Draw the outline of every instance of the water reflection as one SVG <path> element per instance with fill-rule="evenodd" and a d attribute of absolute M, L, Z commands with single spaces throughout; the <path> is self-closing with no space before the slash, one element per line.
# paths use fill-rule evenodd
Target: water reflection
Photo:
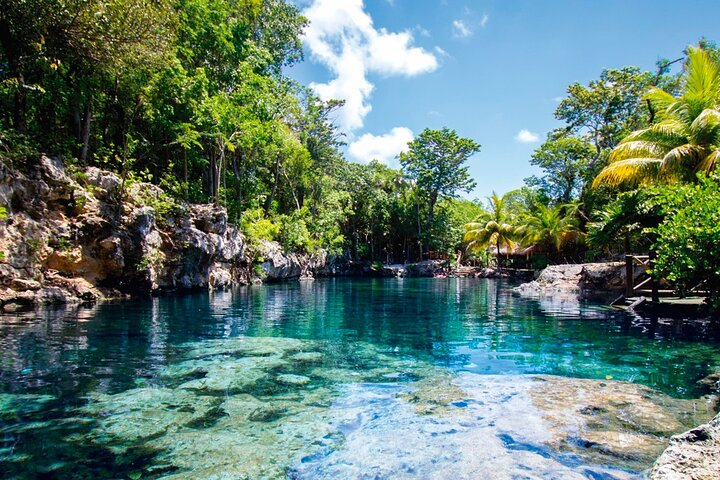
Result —
<path fill-rule="evenodd" d="M 37 313 L 3 316 L 0 325 L 0 376 L 3 391 L 70 394 L 90 390 L 116 392 L 133 385 L 138 377 L 152 379 L 156 370 L 172 361 L 179 344 L 205 338 L 226 338 L 247 335 L 333 340 L 342 343 L 360 340 L 388 346 L 399 355 L 410 355 L 453 367 L 484 373 L 548 373 L 599 378 L 606 376 L 648 384 L 680 397 L 699 393 L 695 382 L 719 365 L 717 329 L 707 323 L 672 321 L 653 322 L 611 310 L 595 302 L 518 298 L 506 282 L 487 280 L 445 279 L 390 279 L 386 280 L 326 280 L 240 288 L 233 291 L 104 304 L 90 309 L 49 309 Z"/>
<path fill-rule="evenodd" d="M 0 469 L 10 464 L 9 471 L 22 472 L 22 445 L 29 451 L 52 444 L 52 458 L 61 458 L 66 450 L 88 458 L 106 458 L 110 453 L 89 445 L 79 454 L 77 444 L 67 441 L 94 428 L 92 423 L 74 417 L 90 395 L 116 394 L 141 388 L 166 385 L 162 373 L 180 361 L 189 347 L 203 340 L 242 337 L 277 337 L 324 341 L 330 372 L 342 363 L 351 368 L 357 345 L 373 345 L 398 362 L 410 361 L 478 374 L 512 374 L 543 373 L 574 377 L 609 378 L 645 384 L 676 397 L 696 398 L 707 392 L 696 382 L 720 367 L 718 326 L 711 323 L 645 319 L 608 309 L 600 303 L 551 297 L 530 299 L 513 294 L 512 285 L 503 281 L 464 279 L 414 279 L 352 280 L 332 279 L 262 286 L 249 286 L 230 291 L 101 304 L 91 308 L 63 308 L 0 316 L 0 400 L 4 401 L 0 426 L 4 436 L 0 446 Z M 355 368 L 364 368 L 359 356 Z"/>

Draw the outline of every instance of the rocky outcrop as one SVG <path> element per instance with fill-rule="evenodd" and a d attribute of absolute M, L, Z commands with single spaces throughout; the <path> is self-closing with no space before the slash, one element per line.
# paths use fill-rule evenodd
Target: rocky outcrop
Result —
<path fill-rule="evenodd" d="M 544 269 L 536 280 L 518 286 L 514 291 L 526 295 L 545 295 L 549 294 L 576 295 L 588 293 L 613 293 L 622 291 L 625 284 L 625 264 L 621 262 L 573 264 L 551 265 Z M 642 267 L 636 267 L 635 275 L 637 276 L 643 273 Z"/>
<path fill-rule="evenodd" d="M 263 241 L 261 249 L 261 256 L 263 260 L 260 266 L 262 273 L 262 280 L 271 282 L 295 279 L 310 279 L 316 277 L 324 277 L 344 275 L 348 274 L 348 261 L 341 256 L 330 254 L 324 250 L 320 250 L 311 254 L 286 253 L 278 242 Z"/>
<path fill-rule="evenodd" d="M 720 478 L 720 414 L 708 423 L 699 426 L 679 435 L 673 436 L 670 441 L 670 445 L 662 454 L 656 462 L 650 474 L 650 480 L 708 480 Z"/>
<path fill-rule="evenodd" d="M 404 264 L 383 264 L 381 269 L 377 269 L 377 275 L 385 277 L 433 277 L 444 272 L 443 262 L 435 260 L 429 260 L 420 262 Z"/>
<path fill-rule="evenodd" d="M 214 289 L 250 283 L 254 273 L 245 238 L 229 220 L 224 208 L 209 204 L 195 205 L 177 203 L 157 186 L 147 183 L 135 183 L 124 185 L 120 176 L 92 167 L 69 174 L 58 159 L 43 155 L 34 169 L 28 172 L 18 172 L 0 164 L 0 205 L 6 208 L 6 218 L 0 218 L 0 308 L 7 310 L 29 308 L 39 304 L 95 302 L 103 298 L 129 294 L 150 294 L 163 291 L 185 289 Z M 279 280 L 336 274 L 342 271 L 343 260 L 321 252 L 311 255 L 286 254 L 278 244 L 269 242 L 264 245 L 262 269 L 267 280 Z"/>

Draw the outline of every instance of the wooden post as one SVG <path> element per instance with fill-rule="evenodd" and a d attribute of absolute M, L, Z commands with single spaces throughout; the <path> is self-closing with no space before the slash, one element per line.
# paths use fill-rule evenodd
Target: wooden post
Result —
<path fill-rule="evenodd" d="M 634 276 L 633 255 L 625 255 L 626 280 L 626 286 L 625 297 L 629 298 L 634 296 Z"/>
<path fill-rule="evenodd" d="M 654 269 L 654 261 L 656 256 L 656 252 L 652 248 L 649 253 L 649 265 L 651 270 L 652 284 L 652 303 L 659 303 L 659 282 L 655 274 Z"/>

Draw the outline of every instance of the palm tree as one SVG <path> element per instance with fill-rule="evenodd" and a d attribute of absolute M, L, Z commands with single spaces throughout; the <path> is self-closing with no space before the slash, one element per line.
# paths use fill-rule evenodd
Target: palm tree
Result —
<path fill-rule="evenodd" d="M 471 222 L 464 225 L 464 241 L 468 242 L 467 249 L 477 251 L 484 249 L 491 245 L 495 245 L 497 250 L 497 257 L 499 262 L 502 246 L 506 246 L 508 257 L 516 245 L 514 239 L 517 229 L 508 222 L 508 217 L 507 194 L 502 197 L 498 197 L 494 191 L 492 196 L 488 197 L 490 210 L 487 214 L 482 216 L 475 222 Z"/>
<path fill-rule="evenodd" d="M 552 206 L 538 205 L 535 210 L 526 217 L 523 226 L 518 230 L 522 235 L 522 243 L 529 246 L 537 245 L 552 249 L 559 253 L 566 244 L 581 238 L 578 226 L 577 212 L 578 206 L 574 204 Z"/>
<path fill-rule="evenodd" d="M 593 186 L 604 184 L 614 185 L 627 184 L 634 185 L 652 183 L 694 180 L 699 172 L 711 172 L 720 159 L 720 66 L 704 49 L 689 47 L 683 94 L 677 98 L 658 88 L 652 88 L 645 96 L 658 113 L 659 122 L 630 134 L 612 150 L 609 158 L 610 164 L 601 171 L 593 182 Z"/>

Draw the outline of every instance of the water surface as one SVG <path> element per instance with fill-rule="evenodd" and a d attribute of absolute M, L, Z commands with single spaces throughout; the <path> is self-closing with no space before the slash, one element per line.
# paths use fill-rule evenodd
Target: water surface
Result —
<path fill-rule="evenodd" d="M 549 440 L 550 425 L 529 396 L 533 374 L 610 381 L 626 381 L 651 387 L 669 399 L 694 399 L 708 392 L 696 382 L 720 367 L 720 340 L 711 324 L 646 320 L 611 310 L 599 303 L 525 299 L 512 293 L 511 285 L 501 281 L 465 279 L 407 279 L 361 280 L 332 279 L 239 288 L 231 291 L 102 304 L 90 309 L 64 309 L 1 317 L 0 330 L 0 470 L 5 478 L 256 478 L 442 478 L 449 471 L 462 478 L 524 478 L 633 478 L 645 465 L 641 460 L 585 457 L 556 446 Z"/>

